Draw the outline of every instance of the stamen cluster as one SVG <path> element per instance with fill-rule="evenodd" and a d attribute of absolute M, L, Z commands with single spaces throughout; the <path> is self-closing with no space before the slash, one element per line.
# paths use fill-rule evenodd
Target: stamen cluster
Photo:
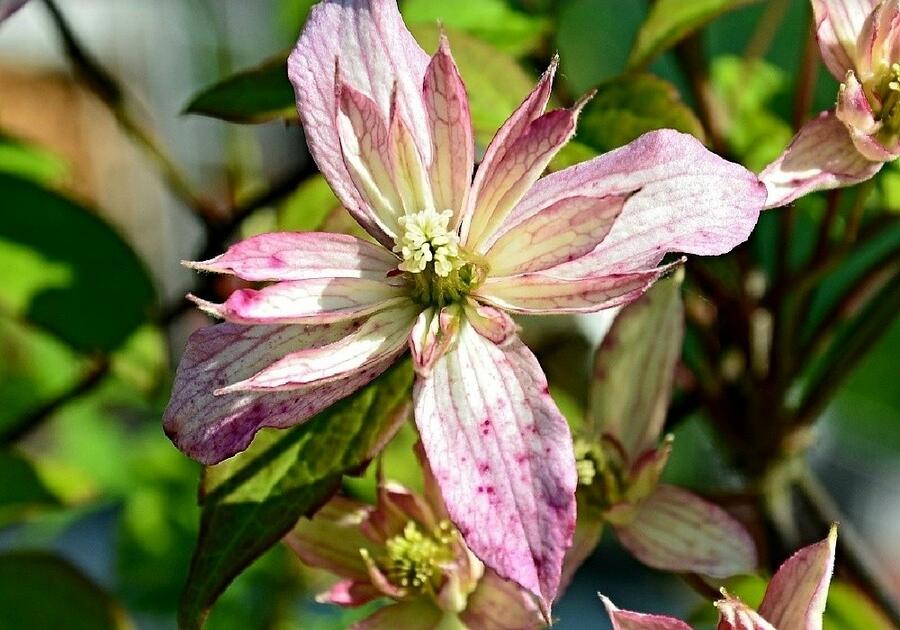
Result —
<path fill-rule="evenodd" d="M 431 533 L 423 533 L 414 521 L 409 521 L 401 533 L 389 539 L 385 544 L 386 554 L 382 561 L 385 573 L 391 583 L 398 587 L 422 594 L 435 594 L 440 585 L 444 570 L 453 563 L 454 557 L 453 545 L 456 541 L 456 532 L 448 521 L 443 521 L 437 525 Z"/>
<path fill-rule="evenodd" d="M 403 259 L 399 266 L 400 270 L 419 274 L 426 269 L 429 263 L 433 263 L 434 273 L 439 277 L 446 277 L 462 264 L 459 255 L 459 236 L 448 227 L 453 214 L 451 210 L 437 211 L 433 209 L 426 209 L 417 213 L 400 217 L 399 222 L 404 231 L 397 240 L 393 251 L 400 254 Z"/>

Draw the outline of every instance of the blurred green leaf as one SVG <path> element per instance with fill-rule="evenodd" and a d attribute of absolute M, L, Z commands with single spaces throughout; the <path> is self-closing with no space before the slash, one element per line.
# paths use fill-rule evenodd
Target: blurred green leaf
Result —
<path fill-rule="evenodd" d="M 121 629 L 131 627 L 123 611 L 96 585 L 67 562 L 51 554 L 40 552 L 14 552 L 0 555 L 0 630 L 10 630 L 64 628 L 68 630 L 92 630 Z"/>
<path fill-rule="evenodd" d="M 4 208 L 0 228 L 0 266 L 4 271 L 4 281 L 0 287 L 0 308 L 40 326 L 81 351 L 112 351 L 146 320 L 155 303 L 155 294 L 151 279 L 138 257 L 110 226 L 78 203 L 26 180 L 0 173 L 0 195 Z"/>
<path fill-rule="evenodd" d="M 453 29 L 445 28 L 452 52 L 466 85 L 476 140 L 481 146 L 486 146 L 494 134 L 534 86 L 535 81 L 512 57 L 465 33 Z M 440 30 L 436 24 L 415 24 L 410 26 L 411 31 L 421 46 L 427 51 L 436 51 Z"/>
<path fill-rule="evenodd" d="M 279 210 L 277 223 L 278 230 L 295 231 L 312 231 L 319 230 L 332 211 L 341 206 L 324 177 L 316 175 L 306 180 L 284 201 Z"/>
<path fill-rule="evenodd" d="M 3 481 L 0 485 L 0 523 L 21 517 L 35 510 L 60 506 L 60 502 L 45 484 L 29 460 L 16 452 L 0 452 L 0 477 Z"/>
<path fill-rule="evenodd" d="M 185 113 L 202 115 L 237 123 L 261 123 L 279 119 L 296 120 L 297 114 L 293 89 L 287 77 L 286 55 L 280 55 L 254 68 L 241 71 L 204 89 L 193 97 L 185 109 Z"/>
<path fill-rule="evenodd" d="M 397 411 L 407 403 L 412 382 L 412 369 L 407 361 L 389 370 L 367 387 L 339 402 L 302 425 L 288 431 L 267 430 L 259 433 L 248 451 L 206 470 L 203 486 L 201 529 L 179 613 L 180 624 L 187 628 L 199 627 L 213 602 L 236 576 L 291 528 L 298 518 L 315 510 L 338 488 L 343 474 L 359 469 L 381 448 L 405 418 Z"/>
<path fill-rule="evenodd" d="M 433 0 L 405 0 L 401 6 L 403 15 L 407 24 L 434 24 L 439 22 L 448 27 L 468 33 L 506 53 L 515 56 L 520 56 L 532 51 L 538 47 L 549 30 L 549 21 L 543 18 L 526 14 L 516 10 L 506 0 L 459 0 L 449 3 Z"/>
<path fill-rule="evenodd" d="M 727 11 L 760 0 L 656 0 L 638 33 L 628 61 L 628 68 L 633 69 L 643 67 L 650 63 L 654 58 L 709 22 Z"/>
<path fill-rule="evenodd" d="M 9 173 L 44 184 L 59 184 L 69 173 L 69 168 L 63 159 L 51 152 L 15 139 L 0 132 L 0 172 Z"/>
<path fill-rule="evenodd" d="M 850 584 L 841 582 L 833 582 L 829 590 L 827 605 L 823 621 L 824 630 L 891 630 L 892 626 L 890 622 L 880 614 L 875 606 Z"/>

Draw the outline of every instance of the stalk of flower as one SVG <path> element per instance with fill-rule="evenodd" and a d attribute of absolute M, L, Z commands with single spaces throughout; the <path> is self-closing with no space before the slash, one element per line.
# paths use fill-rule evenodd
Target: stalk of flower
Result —
<path fill-rule="evenodd" d="M 784 562 L 770 581 L 758 611 L 722 590 L 723 598 L 714 603 L 719 612 L 718 630 L 772 630 L 776 629 L 821 630 L 834 563 L 837 529 L 833 525 L 828 537 L 824 540 L 799 550 Z M 691 630 L 689 625 L 675 618 L 659 615 L 651 615 L 618 609 L 609 599 L 601 595 L 615 630 Z"/>
<path fill-rule="evenodd" d="M 597 352 L 584 427 L 576 437 L 575 450 L 579 475 L 578 504 L 579 515 L 574 544 L 564 564 L 564 582 L 571 578 L 578 566 L 589 556 L 599 542 L 604 524 L 612 526 L 621 544 L 645 564 L 665 571 L 699 573 L 720 578 L 753 571 L 757 563 L 754 541 L 742 525 L 722 509 L 686 490 L 658 482 L 672 449 L 671 435 L 659 443 L 682 345 L 684 326 L 680 274 L 659 282 L 640 299 L 621 309 Z"/>
<path fill-rule="evenodd" d="M 397 484 L 379 479 L 376 505 L 372 506 L 341 496 L 334 497 L 311 519 L 302 519 L 284 540 L 305 564 L 327 570 L 340 578 L 331 588 L 317 597 L 318 601 L 354 607 L 384 596 L 394 601 L 355 626 L 359 628 L 467 628 L 482 630 L 521 630 L 544 627 L 542 616 L 529 593 L 488 569 L 471 553 L 450 521 L 421 450 L 417 449 L 426 477 L 426 491 L 423 497 Z"/>
<path fill-rule="evenodd" d="M 769 191 L 768 208 L 782 206 L 810 192 L 852 185 L 873 177 L 884 164 L 900 156 L 900 21 L 900 3 L 896 0 L 812 0 L 818 41 L 823 61 L 829 70 L 841 84 L 835 109 L 821 114 L 802 127 L 783 154 L 762 172 L 761 177 Z"/>
<path fill-rule="evenodd" d="M 270 233 L 240 242 L 216 258 L 189 267 L 273 284 L 259 290 L 237 290 L 222 305 L 195 300 L 202 309 L 227 322 L 194 333 L 180 365 L 163 425 L 179 449 L 211 465 L 247 447 L 258 428 L 293 426 L 369 382 L 409 348 L 418 375 L 414 390 L 416 425 L 451 519 L 471 550 L 486 565 L 539 597 L 546 615 L 558 588 L 563 556 L 574 532 L 576 471 L 569 428 L 553 402 L 537 360 L 518 338 L 511 314 L 587 313 L 634 301 L 672 266 L 659 264 L 670 251 L 714 256 L 730 250 L 749 236 L 765 199 L 765 189 L 753 174 L 710 153 L 695 138 L 669 130 L 653 132 L 607 155 L 540 178 L 553 156 L 572 136 L 583 99 L 570 108 L 545 113 L 557 64 L 556 60 L 490 143 L 473 179 L 475 149 L 466 92 L 445 37 L 430 58 L 406 30 L 394 0 L 325 1 L 314 7 L 288 65 L 310 151 L 344 206 L 379 244 L 335 233 Z"/>

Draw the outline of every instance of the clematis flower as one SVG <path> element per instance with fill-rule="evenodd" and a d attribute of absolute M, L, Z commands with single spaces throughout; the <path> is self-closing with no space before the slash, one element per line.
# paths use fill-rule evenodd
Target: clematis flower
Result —
<path fill-rule="evenodd" d="M 544 627 L 542 616 L 529 593 L 487 568 L 471 553 L 450 521 L 433 479 L 423 461 L 426 479 L 424 496 L 420 496 L 395 483 L 379 481 L 376 506 L 366 504 L 341 496 L 334 497 L 311 519 L 302 519 L 284 541 L 308 565 L 328 570 L 341 579 L 317 598 L 320 602 L 355 607 L 378 598 L 388 598 L 394 601 L 355 626 L 359 629 L 392 628 L 469 628 L 480 630 L 525 630 Z"/>
<path fill-rule="evenodd" d="M 604 523 L 612 526 L 620 543 L 644 564 L 664 571 L 700 573 L 720 578 L 753 571 L 757 563 L 754 541 L 742 525 L 721 508 L 681 488 L 658 482 L 672 449 L 671 437 L 658 444 L 672 390 L 675 368 L 681 352 L 684 327 L 680 274 L 658 283 L 640 299 L 621 309 L 596 354 L 585 425 L 577 436 L 575 449 L 579 471 L 578 520 L 574 543 L 565 561 L 563 581 L 567 581 L 599 543 Z"/>
<path fill-rule="evenodd" d="M 852 185 L 873 177 L 885 163 L 900 156 L 900 3 L 896 0 L 811 0 L 822 59 L 831 73 L 841 82 L 835 109 L 821 114 L 801 128 L 785 152 L 762 172 L 761 177 L 769 189 L 768 208 L 782 206 L 810 192 Z"/>
<path fill-rule="evenodd" d="M 473 180 L 475 149 L 466 91 L 445 38 L 430 58 L 411 37 L 393 0 L 334 0 L 316 4 L 288 64 L 310 151 L 341 202 L 378 244 L 335 233 L 271 233 L 242 241 L 212 260 L 189 264 L 195 268 L 274 284 L 234 292 L 224 304 L 196 303 L 227 322 L 193 334 L 179 368 L 163 426 L 178 447 L 203 463 L 215 463 L 245 448 L 259 428 L 293 426 L 370 381 L 409 348 L 418 374 L 414 390 L 416 425 L 451 518 L 471 550 L 491 569 L 536 594 L 548 614 L 574 527 L 576 474 L 569 427 L 548 394 L 546 379 L 533 354 L 519 341 L 511 314 L 587 313 L 632 301 L 671 267 L 658 265 L 668 252 L 720 255 L 748 238 L 764 202 L 766 190 L 753 174 L 710 153 L 693 137 L 667 130 L 650 133 L 614 152 L 539 179 L 552 157 L 572 137 L 583 100 L 574 107 L 545 113 L 557 64 L 556 60 L 490 143 Z"/>
<path fill-rule="evenodd" d="M 723 590 L 724 599 L 717 601 L 715 605 L 719 612 L 718 630 L 773 630 L 777 629 L 821 630 L 830 582 L 834 566 L 837 531 L 834 525 L 826 539 L 801 549 L 783 563 L 770 582 L 758 612 Z M 609 599 L 601 595 L 613 624 L 614 630 L 691 630 L 689 625 L 675 618 L 659 615 L 650 615 L 618 609 Z"/>

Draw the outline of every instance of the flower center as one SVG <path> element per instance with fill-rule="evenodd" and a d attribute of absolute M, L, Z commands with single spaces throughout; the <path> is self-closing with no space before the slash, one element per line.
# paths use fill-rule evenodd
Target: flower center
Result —
<path fill-rule="evenodd" d="M 386 554 L 382 562 L 386 577 L 396 586 L 423 594 L 434 595 L 440 587 L 444 570 L 454 562 L 453 544 L 457 541 L 457 534 L 448 521 L 442 521 L 430 534 L 422 532 L 414 521 L 409 521 L 401 533 L 387 540 L 386 545 Z"/>
<path fill-rule="evenodd" d="M 900 63 L 892 63 L 888 73 L 882 80 L 879 100 L 882 104 L 880 111 L 876 112 L 878 119 L 883 123 L 885 128 L 890 134 L 894 134 L 900 131 Z"/>
<path fill-rule="evenodd" d="M 614 449 L 588 443 L 578 438 L 574 445 L 578 478 L 578 486 L 581 491 L 588 499 L 589 504 L 593 507 L 602 510 L 606 510 L 624 499 L 627 483 L 624 477 L 624 463 L 621 459 L 621 455 Z"/>
<path fill-rule="evenodd" d="M 398 269 L 408 274 L 413 286 L 413 298 L 424 306 L 443 306 L 459 301 L 485 279 L 484 265 L 476 264 L 468 253 L 460 247 L 458 234 L 448 226 L 453 214 L 451 210 L 438 211 L 426 209 L 416 213 L 400 217 L 399 223 L 403 233 L 396 239 L 393 251 L 403 257 Z"/>

